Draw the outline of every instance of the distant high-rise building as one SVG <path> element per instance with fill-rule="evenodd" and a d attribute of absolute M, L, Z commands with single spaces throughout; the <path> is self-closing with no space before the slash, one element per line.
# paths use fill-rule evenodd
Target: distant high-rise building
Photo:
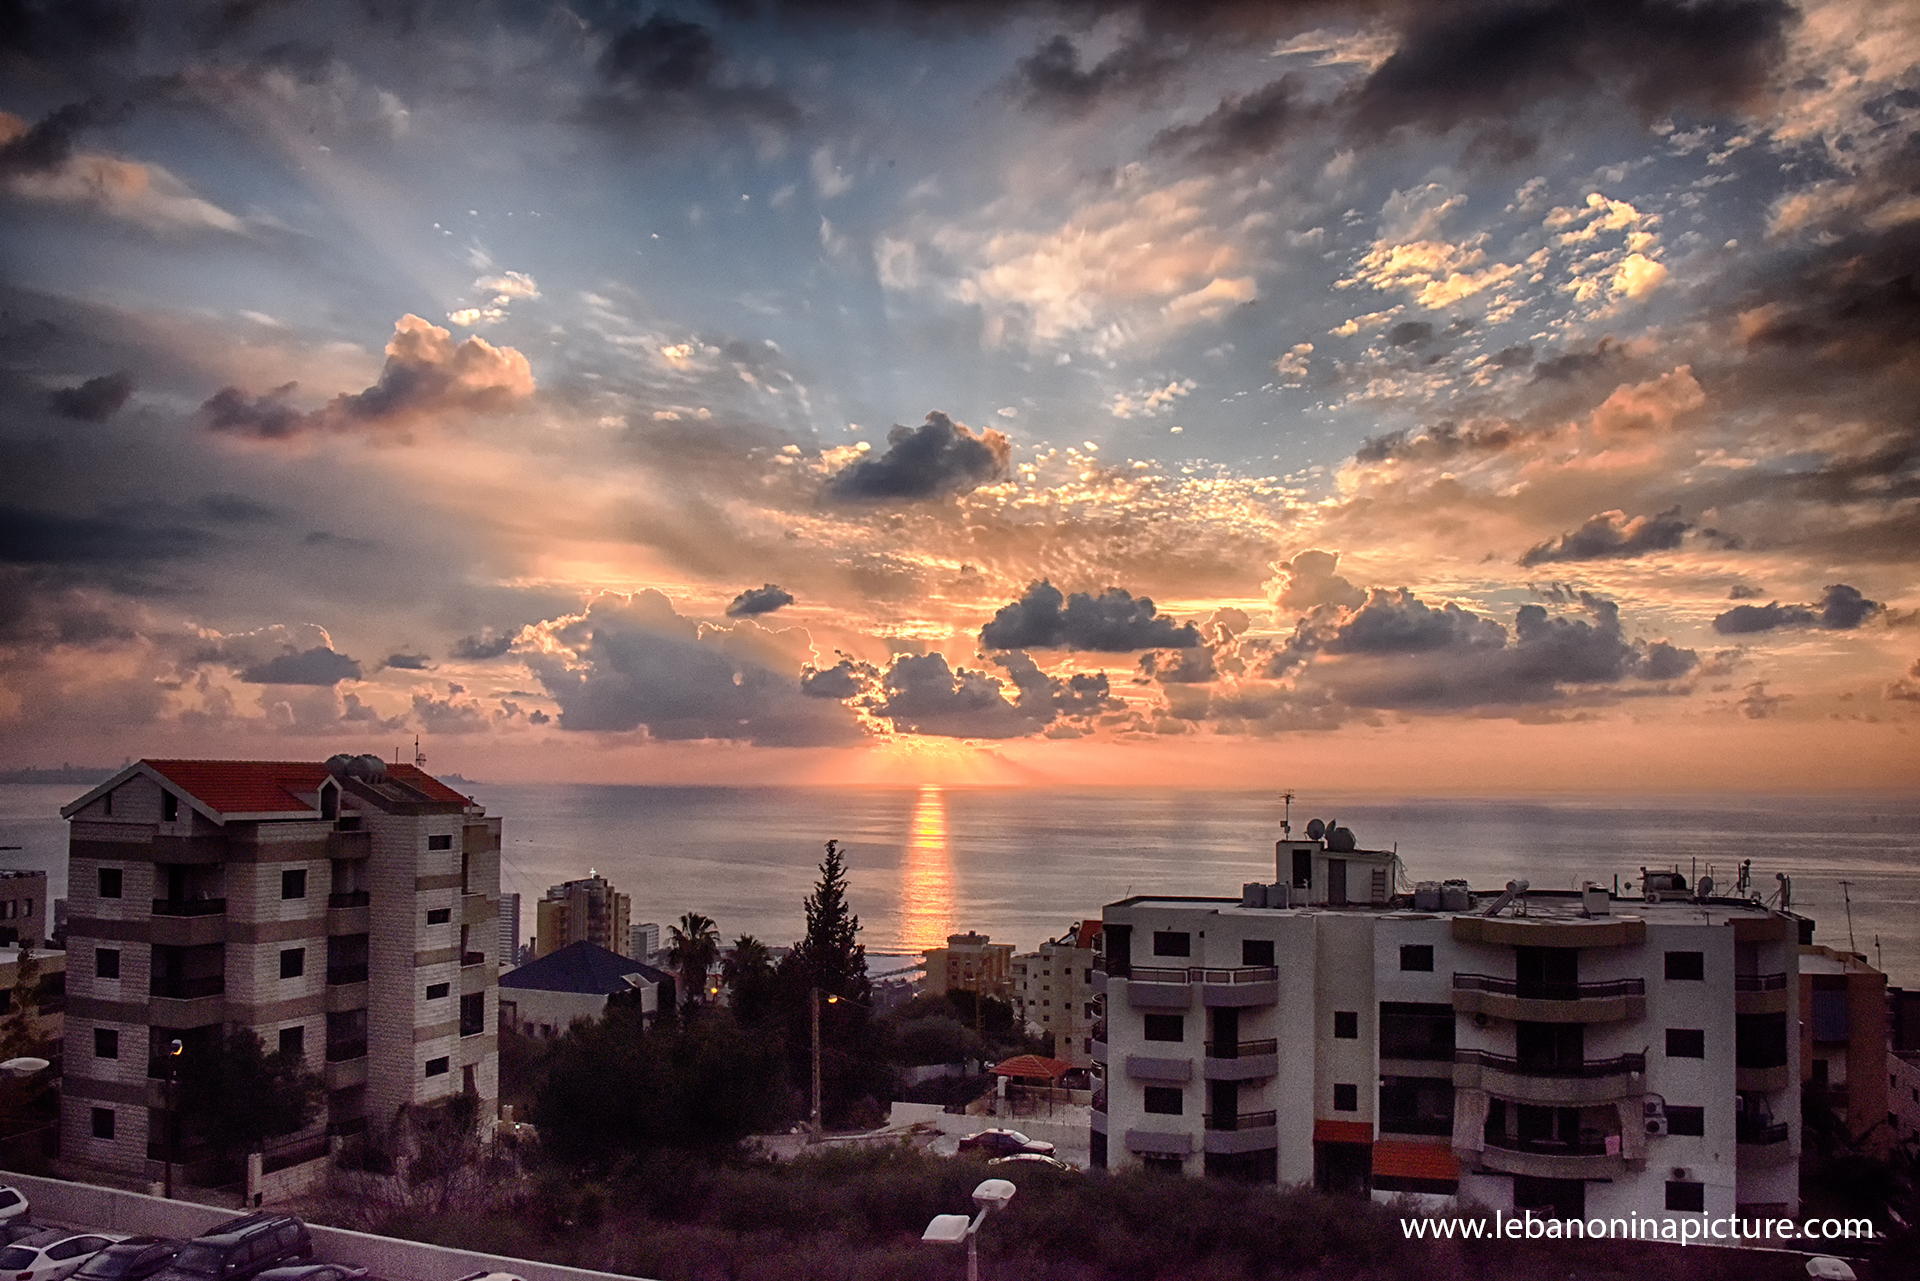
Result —
<path fill-rule="evenodd" d="M 0 869 L 0 946 L 24 944 L 35 947 L 43 946 L 48 936 L 46 909 L 47 875 L 44 870 Z"/>
<path fill-rule="evenodd" d="M 629 946 L 628 955 L 635 959 L 642 960 L 659 950 L 661 945 L 661 926 L 657 923 L 646 922 L 631 925 L 629 929 Z"/>
<path fill-rule="evenodd" d="M 621 954 L 629 944 L 630 897 L 615 890 L 605 878 L 590 869 L 589 877 L 550 887 L 545 897 L 536 906 L 536 937 L 535 960 L 571 943 L 585 940 Z"/>
<path fill-rule="evenodd" d="M 946 947 L 923 950 L 926 976 L 923 991 L 937 995 L 962 988 L 980 995 L 1006 998 L 1010 991 L 1013 944 L 993 944 L 988 936 L 970 931 L 948 936 Z"/>
<path fill-rule="evenodd" d="M 520 895 L 516 893 L 502 893 L 499 902 L 499 936 L 498 951 L 499 965 L 503 970 L 515 967 L 518 963 L 520 916 Z"/>

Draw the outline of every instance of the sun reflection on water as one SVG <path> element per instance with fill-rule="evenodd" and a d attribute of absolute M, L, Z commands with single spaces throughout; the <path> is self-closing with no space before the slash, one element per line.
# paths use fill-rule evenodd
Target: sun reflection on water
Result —
<path fill-rule="evenodd" d="M 953 906 L 952 874 L 943 790 L 936 784 L 923 784 L 919 789 L 911 821 L 902 885 L 901 928 L 903 946 L 911 950 L 942 946 L 951 930 Z"/>

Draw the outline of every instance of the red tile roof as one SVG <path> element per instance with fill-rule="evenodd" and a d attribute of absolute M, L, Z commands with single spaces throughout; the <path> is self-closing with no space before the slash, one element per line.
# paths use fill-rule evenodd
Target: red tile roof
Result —
<path fill-rule="evenodd" d="M 390 777 L 420 792 L 432 801 L 465 804 L 470 803 L 471 798 L 449 787 L 421 769 L 410 764 L 389 764 L 386 768 Z"/>
<path fill-rule="evenodd" d="M 313 813 L 315 808 L 296 794 L 315 792 L 328 773 L 324 762 L 148 760 L 144 763 L 212 811 L 224 815 L 255 813 Z M 469 799 L 413 765 L 387 765 L 388 777 L 436 802 L 467 804 Z"/>

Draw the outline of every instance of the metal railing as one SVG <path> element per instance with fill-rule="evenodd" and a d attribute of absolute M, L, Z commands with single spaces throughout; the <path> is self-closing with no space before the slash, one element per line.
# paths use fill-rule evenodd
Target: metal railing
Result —
<path fill-rule="evenodd" d="M 328 908 L 347 908 L 368 906 L 370 902 L 370 892 L 365 890 L 357 890 L 330 894 L 328 900 Z"/>
<path fill-rule="evenodd" d="M 1232 1059 L 1277 1053 L 1277 1039 L 1226 1042 L 1214 1041 L 1206 1042 L 1205 1056 L 1221 1059 Z"/>
<path fill-rule="evenodd" d="M 1785 1142 L 1789 1136 L 1789 1128 L 1787 1122 L 1768 1122 L 1736 1115 L 1736 1141 L 1741 1144 L 1765 1145 Z"/>
<path fill-rule="evenodd" d="M 367 1041 L 363 1038 L 352 1041 L 328 1042 L 325 1051 L 325 1061 L 329 1063 L 344 1062 L 367 1057 Z"/>
<path fill-rule="evenodd" d="M 1266 1111 L 1223 1115 L 1208 1113 L 1205 1118 L 1205 1129 L 1219 1131 L 1247 1130 L 1274 1127 L 1277 1122 L 1277 1113 L 1272 1110 Z"/>
<path fill-rule="evenodd" d="M 195 899 L 152 899 L 152 914 L 158 916 L 193 917 L 226 914 L 227 901 L 224 897 Z"/>
<path fill-rule="evenodd" d="M 178 977 L 156 976 L 150 980 L 150 996 L 172 999 L 196 999 L 224 994 L 226 977 L 222 974 L 196 977 Z"/>
<path fill-rule="evenodd" d="M 328 986 L 338 986 L 364 982 L 368 980 L 369 967 L 365 962 L 353 965 L 328 966 L 326 973 L 326 982 Z"/>
<path fill-rule="evenodd" d="M 1645 995 L 1645 979 L 1634 978 L 1588 983 L 1539 981 L 1525 981 L 1481 974 L 1454 973 L 1452 986 L 1455 990 L 1478 991 L 1527 999 L 1563 1001 L 1604 999 Z"/>
<path fill-rule="evenodd" d="M 1763 975 L 1735 975 L 1734 987 L 1736 992 L 1760 992 L 1785 990 L 1789 976 L 1783 972 Z"/>
<path fill-rule="evenodd" d="M 1108 1097 L 1106 1091 L 1100 1090 L 1093 1093 L 1091 1100 L 1091 1111 L 1105 1113 L 1107 1109 Z"/>
<path fill-rule="evenodd" d="M 1478 1049 L 1456 1049 L 1453 1062 L 1460 1064 L 1472 1064 L 1525 1076 L 1546 1078 L 1594 1079 L 1645 1071 L 1645 1055 L 1638 1053 L 1622 1054 L 1609 1059 L 1561 1063 L 1522 1059 Z"/>
<path fill-rule="evenodd" d="M 1276 981 L 1278 976 L 1278 967 L 1245 967 L 1229 968 L 1132 966 L 1129 978 L 1137 982 L 1183 983 L 1198 982 L 1226 985 Z"/>
<path fill-rule="evenodd" d="M 1605 1134 L 1592 1135 L 1584 1134 L 1578 1139 L 1570 1141 L 1522 1137 L 1495 1133 L 1485 1135 L 1486 1146 L 1514 1152 L 1550 1156 L 1609 1156 Z"/>
<path fill-rule="evenodd" d="M 476 966 L 482 964 L 485 959 L 484 953 L 477 951 L 469 951 L 461 953 L 461 963 L 462 967 Z"/>

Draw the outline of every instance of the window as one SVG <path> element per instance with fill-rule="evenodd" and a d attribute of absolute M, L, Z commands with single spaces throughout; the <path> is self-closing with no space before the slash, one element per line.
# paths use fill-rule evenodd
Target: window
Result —
<path fill-rule="evenodd" d="M 1766 1014 L 1736 1014 L 1736 1068 L 1769 1068 L 1786 1066 L 1787 1060 L 1787 1036 L 1786 1017 L 1784 1013 Z"/>
<path fill-rule="evenodd" d="M 96 977 L 102 979 L 119 979 L 121 975 L 120 963 L 121 959 L 121 950 L 116 948 L 95 948 Z"/>
<path fill-rule="evenodd" d="M 1358 1039 L 1358 1012 L 1348 1011 L 1335 1011 L 1334 1016 L 1334 1038 L 1339 1039 Z"/>
<path fill-rule="evenodd" d="M 119 1034 L 116 1029 L 96 1028 L 94 1032 L 94 1057 L 104 1059 L 117 1059 L 119 1055 Z"/>
<path fill-rule="evenodd" d="M 1704 1184 L 1699 1182 L 1673 1180 L 1666 1183 L 1666 1193 L 1665 1206 L 1667 1210 L 1699 1212 L 1704 1211 Z"/>
<path fill-rule="evenodd" d="M 1695 1029 L 1678 1029 L 1668 1028 L 1666 1032 L 1666 1055 L 1670 1058 L 1704 1058 L 1704 1031 Z"/>
<path fill-rule="evenodd" d="M 464 1037 L 483 1034 L 485 1027 L 485 993 L 473 993 L 462 996 L 460 1004 L 460 1035 Z"/>
<path fill-rule="evenodd" d="M 1349 1083 L 1344 1084 L 1336 1083 L 1333 1088 L 1333 1106 L 1335 1111 L 1346 1112 L 1357 1112 L 1357 1085 Z"/>
<path fill-rule="evenodd" d="M 1144 1089 L 1144 1109 L 1146 1113 L 1168 1115 L 1182 1115 L 1184 1092 L 1180 1087 L 1149 1086 Z"/>
<path fill-rule="evenodd" d="M 1451 1063 L 1454 1057 L 1455 1041 L 1455 1014 L 1451 1004 L 1400 1002 L 1381 1002 L 1379 1010 L 1379 1058 L 1384 1059 L 1414 1060 Z"/>
<path fill-rule="evenodd" d="M 103 867 L 99 869 L 98 879 L 99 897 L 106 899 L 118 899 L 122 897 L 123 869 Z"/>
<path fill-rule="evenodd" d="M 445 999 L 449 994 L 450 985 L 446 983 L 429 984 L 424 992 L 427 1000 Z"/>
<path fill-rule="evenodd" d="M 1379 1106 L 1380 1128 L 1383 1133 L 1441 1135 L 1450 1136 L 1453 1132 L 1455 1093 L 1450 1078 L 1382 1076 L 1380 1083 Z"/>
<path fill-rule="evenodd" d="M 1183 931 L 1156 931 L 1153 935 L 1153 952 L 1155 956 L 1188 957 L 1191 953 L 1191 935 Z"/>
<path fill-rule="evenodd" d="M 431 926 L 450 923 L 450 908 L 430 909 L 426 915 L 426 923 Z"/>
<path fill-rule="evenodd" d="M 1704 1108 L 1697 1106 L 1683 1106 L 1667 1105 L 1666 1112 L 1669 1134 L 1677 1136 L 1704 1136 Z"/>
<path fill-rule="evenodd" d="M 1177 1014 L 1146 1014 L 1144 1018 L 1144 1039 L 1149 1041 L 1170 1042 L 1180 1042 L 1184 1040 L 1184 1016 Z"/>
<path fill-rule="evenodd" d="M 113 792 L 109 791 L 102 796 L 102 811 L 104 816 L 113 816 Z"/>
<path fill-rule="evenodd" d="M 280 963 L 279 967 L 280 977 L 286 979 L 303 976 L 305 949 L 301 948 L 283 949 L 279 956 Z"/>
<path fill-rule="evenodd" d="M 280 896 L 282 900 L 297 900 L 306 898 L 306 889 L 307 873 L 305 869 L 283 870 L 281 877 L 281 892 Z"/>
<path fill-rule="evenodd" d="M 174 822 L 178 820 L 179 814 L 179 797 L 169 791 L 162 791 L 162 822 Z"/>
<path fill-rule="evenodd" d="M 304 1057 L 304 1025 L 299 1025 L 280 1029 L 278 1041 L 280 1054 L 296 1057 Z"/>
<path fill-rule="evenodd" d="M 450 1061 L 448 1057 L 440 1057 L 426 1061 L 423 1075 L 430 1077 L 447 1074 L 450 1069 Z"/>
<path fill-rule="evenodd" d="M 1248 967 L 1272 967 L 1275 963 L 1275 949 L 1273 940 L 1256 940 L 1251 939 L 1242 941 L 1242 965 Z"/>
<path fill-rule="evenodd" d="M 448 834 L 428 835 L 428 850 L 452 850 L 452 836 Z"/>
<path fill-rule="evenodd" d="M 97 1139 L 113 1140 L 115 1136 L 115 1111 L 110 1108 L 93 1107 L 91 1111 L 91 1123 L 92 1135 Z"/>
<path fill-rule="evenodd" d="M 1400 969 L 1404 972 L 1433 972 L 1434 966 L 1433 945 L 1405 944 L 1400 946 Z"/>
<path fill-rule="evenodd" d="M 1704 953 L 1696 951 L 1667 951 L 1665 955 L 1665 978 L 1669 981 L 1704 981 Z"/>

